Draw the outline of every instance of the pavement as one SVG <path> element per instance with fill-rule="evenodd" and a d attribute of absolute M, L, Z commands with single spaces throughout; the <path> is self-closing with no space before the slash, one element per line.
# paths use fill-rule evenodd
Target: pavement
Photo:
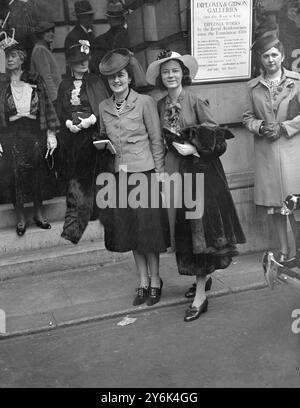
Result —
<path fill-rule="evenodd" d="M 119 317 L 121 321 L 124 317 L 169 306 L 189 304 L 191 300 L 184 298 L 184 293 L 193 282 L 193 277 L 180 276 L 177 271 L 174 252 L 161 255 L 160 274 L 164 283 L 161 301 L 150 308 L 145 304 L 138 307 L 131 306 L 138 282 L 138 277 L 132 256 L 130 255 L 120 262 L 103 265 L 92 265 L 61 271 L 24 276 L 0 281 L 0 339 L 57 329 L 89 322 L 105 320 Z M 213 283 L 207 298 L 218 297 L 253 290 L 262 289 L 267 286 L 264 278 L 260 261 L 263 253 L 255 253 L 236 257 L 230 267 L 224 270 L 218 270 L 212 275 Z"/>
<path fill-rule="evenodd" d="M 96 391 L 80 394 L 84 400 L 82 406 L 92 407 L 115 401 L 115 406 L 130 406 L 123 398 L 107 400 L 108 395 L 136 395 L 134 406 L 142 406 L 141 401 L 154 403 L 166 402 L 166 390 L 175 389 L 174 393 L 169 392 L 169 402 L 184 406 L 193 388 L 197 389 L 192 402 L 200 404 L 203 388 L 299 388 L 300 378 L 299 329 L 299 320 L 291 314 L 299 309 L 299 291 L 293 289 L 291 285 L 283 285 L 272 292 L 269 288 L 218 297 L 210 300 L 207 312 L 194 322 L 187 323 L 183 321 L 185 304 L 140 312 L 129 326 L 119 327 L 120 317 L 26 336 L 21 336 L 0 341 L 0 388 L 88 388 Z M 68 402 L 73 395 L 77 407 L 79 394 L 68 393 Z M 160 393 L 155 391 L 150 399 L 151 389 L 162 389 Z M 123 392 L 125 388 L 135 389 L 134 393 Z M 175 392 L 187 387 L 188 393 Z M 12 405 L 14 394 L 10 393 L 10 405 Z M 35 399 L 40 406 L 41 400 Z"/>

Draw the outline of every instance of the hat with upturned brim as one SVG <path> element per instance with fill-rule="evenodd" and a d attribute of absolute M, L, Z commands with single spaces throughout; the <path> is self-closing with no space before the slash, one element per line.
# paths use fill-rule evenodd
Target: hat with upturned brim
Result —
<path fill-rule="evenodd" d="M 143 87 L 147 86 L 146 76 L 143 68 L 137 59 L 132 52 L 125 48 L 119 48 L 110 51 L 103 57 L 99 65 L 99 69 L 100 73 L 104 76 L 111 76 L 115 74 L 129 66 L 134 84 L 135 87 Z"/>
<path fill-rule="evenodd" d="M 54 29 L 55 27 L 55 23 L 52 22 L 42 21 L 40 22 L 39 22 L 35 29 L 35 33 L 41 34 Z"/>
<path fill-rule="evenodd" d="M 261 55 L 263 54 L 280 42 L 277 35 L 275 31 L 270 31 L 263 34 L 263 35 L 256 39 L 252 45 L 251 49 L 258 54 Z"/>
<path fill-rule="evenodd" d="M 79 42 L 78 43 L 73 45 L 66 50 L 66 59 L 68 64 L 77 63 L 87 60 L 90 58 L 90 45 L 89 41 L 83 40 L 79 40 Z"/>
<path fill-rule="evenodd" d="M 121 18 L 128 14 L 129 13 L 127 9 L 125 7 L 122 1 L 110 1 L 107 6 L 107 10 L 105 14 L 106 17 L 111 18 Z"/>
<path fill-rule="evenodd" d="M 82 15 L 95 14 L 95 11 L 88 0 L 83 0 L 75 2 L 74 9 L 75 15 L 78 16 Z"/>
<path fill-rule="evenodd" d="M 165 63 L 171 60 L 177 60 L 182 62 L 184 66 L 186 66 L 189 70 L 190 75 L 191 79 L 194 79 L 198 71 L 198 63 L 195 57 L 188 55 L 182 55 L 176 52 L 170 51 L 165 51 L 159 55 L 158 59 L 152 62 L 149 66 L 146 73 L 146 78 L 148 83 L 155 86 L 157 78 L 160 74 L 161 66 Z"/>
<path fill-rule="evenodd" d="M 120 49 L 116 49 L 112 50 L 105 54 L 105 55 L 102 59 L 99 65 L 99 70 L 102 75 L 107 76 L 113 75 L 120 71 L 129 65 L 131 61 L 131 54 L 129 50 L 125 48 L 118 48 Z"/>

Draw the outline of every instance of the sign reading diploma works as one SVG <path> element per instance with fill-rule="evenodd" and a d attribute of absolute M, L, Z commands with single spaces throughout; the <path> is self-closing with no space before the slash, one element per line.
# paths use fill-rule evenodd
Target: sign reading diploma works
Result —
<path fill-rule="evenodd" d="M 228 1 L 215 1 L 191 0 L 191 15 L 192 42 L 191 47 L 193 56 L 197 59 L 199 67 L 198 73 L 195 79 L 196 82 L 231 81 L 251 79 L 251 54 L 250 49 L 252 41 L 252 0 Z"/>

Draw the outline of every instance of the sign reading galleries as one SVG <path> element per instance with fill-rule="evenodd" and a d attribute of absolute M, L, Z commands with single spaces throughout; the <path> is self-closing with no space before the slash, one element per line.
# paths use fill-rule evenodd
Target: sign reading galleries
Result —
<path fill-rule="evenodd" d="M 198 61 L 199 69 L 195 81 L 200 82 L 226 81 L 250 79 L 251 75 L 251 57 L 252 29 L 252 0 L 223 1 L 191 0 L 191 29 L 192 33 L 191 37 L 192 41 L 191 47 L 192 53 Z"/>

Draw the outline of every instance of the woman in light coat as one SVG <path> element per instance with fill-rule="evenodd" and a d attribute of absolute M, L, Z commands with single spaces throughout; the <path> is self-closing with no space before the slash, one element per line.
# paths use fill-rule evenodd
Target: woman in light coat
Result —
<path fill-rule="evenodd" d="M 125 252 L 132 251 L 139 276 L 139 281 L 136 295 L 133 301 L 133 305 L 137 306 L 147 302 L 148 307 L 160 302 L 163 283 L 159 273 L 159 261 L 160 253 L 166 251 L 169 245 L 169 234 L 167 212 L 163 208 L 158 192 L 159 188 L 156 182 L 162 179 L 161 175 L 164 171 L 164 145 L 161 133 L 159 118 L 154 100 L 149 95 L 141 95 L 133 90 L 137 65 L 133 56 L 127 49 L 115 49 L 106 54 L 99 65 L 100 73 L 107 78 L 110 88 L 113 93 L 111 97 L 101 102 L 99 108 L 101 138 L 110 140 L 116 151 L 114 158 L 114 173 L 116 184 L 116 205 L 107 212 L 110 216 L 103 222 L 105 230 L 105 243 L 106 249 L 116 252 Z M 140 180 L 141 196 L 147 197 L 138 201 L 134 200 L 135 185 L 131 184 L 130 180 L 136 180 L 136 176 Z M 157 206 L 152 204 L 152 199 L 156 196 L 160 201 Z M 122 203 L 122 192 L 126 201 Z"/>
<path fill-rule="evenodd" d="M 243 121 L 248 130 L 254 134 L 255 174 L 255 204 L 265 208 L 273 217 L 280 244 L 280 252 L 278 258 L 280 262 L 288 261 L 289 255 L 286 216 L 281 214 L 281 208 L 286 195 L 300 192 L 300 74 L 282 68 L 282 63 L 284 59 L 284 48 L 274 34 L 256 40 L 253 48 L 260 59 L 262 74 L 248 83 L 248 95 L 247 106 L 243 117 Z M 292 214 L 290 220 L 293 231 L 295 231 L 295 220 Z"/>
<path fill-rule="evenodd" d="M 31 59 L 31 70 L 40 74 L 44 80 L 46 84 L 50 99 L 53 103 L 56 101 L 58 89 L 61 81 L 62 80 L 58 64 L 53 54 L 51 49 L 55 36 L 55 25 L 56 24 L 44 21 L 41 21 L 35 29 L 37 40 L 32 52 Z"/>

